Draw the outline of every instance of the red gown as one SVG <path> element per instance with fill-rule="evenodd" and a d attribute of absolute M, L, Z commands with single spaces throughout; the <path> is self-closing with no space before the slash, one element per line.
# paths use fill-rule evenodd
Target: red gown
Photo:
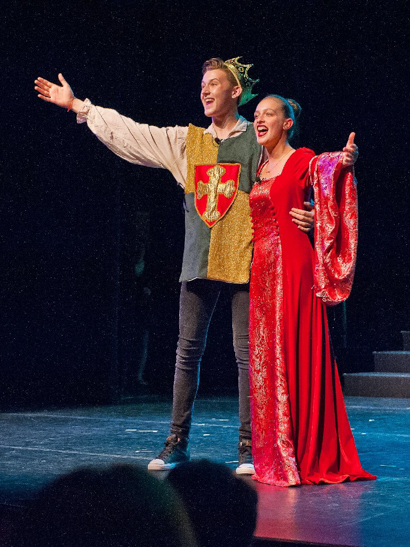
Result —
<path fill-rule="evenodd" d="M 361 479 L 366 480 L 377 478 L 362 469 L 348 420 L 335 361 L 331 351 L 324 300 L 331 300 L 335 303 L 346 297 L 353 278 L 355 253 L 354 244 L 357 209 L 351 208 L 352 198 L 350 193 L 345 201 L 347 221 L 343 227 L 348 231 L 338 230 L 339 217 L 330 210 L 316 211 L 316 239 L 322 247 L 316 255 L 307 235 L 296 227 L 289 214 L 292 207 L 303 209 L 314 176 L 309 174 L 309 163 L 315 154 L 310 150 L 302 148 L 295 151 L 287 161 L 281 175 L 255 184 L 250 196 L 254 234 L 254 249 L 250 293 L 250 373 L 253 452 L 256 481 L 282 486 L 305 484 L 336 483 Z M 328 201 L 330 189 L 329 180 L 337 185 L 332 195 L 340 201 L 340 193 L 337 189 L 338 179 L 344 178 L 339 155 L 334 154 L 323 160 L 320 168 L 324 173 L 324 186 L 315 197 L 315 205 Z M 337 232 L 351 233 L 343 247 Z M 342 250 L 346 255 L 333 257 L 333 266 L 325 261 Z M 336 290 L 342 284 L 342 297 Z M 350 286 L 346 290 L 346 271 Z M 326 248 L 325 244 L 330 242 L 334 244 Z"/>

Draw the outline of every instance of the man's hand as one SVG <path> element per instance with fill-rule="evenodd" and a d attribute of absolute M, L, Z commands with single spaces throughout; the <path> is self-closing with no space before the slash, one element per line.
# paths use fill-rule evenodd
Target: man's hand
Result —
<path fill-rule="evenodd" d="M 309 202 L 304 202 L 305 210 L 294 208 L 292 208 L 289 214 L 292 216 L 292 223 L 293 221 L 302 232 L 309 233 L 314 227 L 314 206 Z"/>
<path fill-rule="evenodd" d="M 48 81 L 40 77 L 35 80 L 35 90 L 39 93 L 38 97 L 47 102 L 50 102 L 64 108 L 70 109 L 75 99 L 73 91 L 61 73 L 58 74 L 58 78 L 61 83 L 61 86 Z"/>
<path fill-rule="evenodd" d="M 357 160 L 359 154 L 357 145 L 354 142 L 355 134 L 353 131 L 349 136 L 346 146 L 343 149 L 343 166 L 345 167 L 349 166 L 353 166 Z"/>

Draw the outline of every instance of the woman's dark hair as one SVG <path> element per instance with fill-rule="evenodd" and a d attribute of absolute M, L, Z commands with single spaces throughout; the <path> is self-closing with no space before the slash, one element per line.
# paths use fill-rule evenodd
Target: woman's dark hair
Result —
<path fill-rule="evenodd" d="M 279 95 L 273 94 L 269 94 L 264 98 L 274 98 L 278 100 L 282 103 L 282 107 L 285 118 L 290 118 L 293 120 L 293 124 L 288 133 L 288 140 L 291 140 L 298 132 L 299 128 L 298 119 L 301 113 L 302 109 L 300 105 L 295 100 L 290 98 L 286 99 Z"/>

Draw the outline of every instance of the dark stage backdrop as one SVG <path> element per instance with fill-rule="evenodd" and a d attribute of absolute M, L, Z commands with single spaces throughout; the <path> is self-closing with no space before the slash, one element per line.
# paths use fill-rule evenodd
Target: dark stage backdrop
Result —
<path fill-rule="evenodd" d="M 136 120 L 156 125 L 207 124 L 199 99 L 201 65 L 206 58 L 242 56 L 245 62 L 254 62 L 253 77 L 260 77 L 259 96 L 272 92 L 297 99 L 304 109 L 299 144 L 321 151 L 341 149 L 351 130 L 356 131 L 361 154 L 357 167 L 360 201 L 360 245 L 355 285 L 347 306 L 348 350 L 342 360 L 344 370 L 371 370 L 373 350 L 399 349 L 399 330 L 409 329 L 409 237 L 408 108 L 405 82 L 408 71 L 408 39 L 406 2 L 333 1 L 239 2 L 174 2 L 111 0 L 63 3 L 27 0 L 10 3 L 2 16 L 2 138 L 0 235 L 2 248 L 1 279 L 1 395 L 4 404 L 25 405 L 107 402 L 116 400 L 125 368 L 133 369 L 140 353 L 139 338 L 146 327 L 149 331 L 149 349 L 145 375 L 151 390 L 170 394 L 177 334 L 179 275 L 183 244 L 182 194 L 168 172 L 129 165 L 102 146 L 85 126 L 76 126 L 74 115 L 37 99 L 33 81 L 38 75 L 54 81 L 61 70 L 79 98 L 88 97 L 96 104 L 116 109 Z M 229 306 L 224 299 L 212 326 L 202 370 L 202 391 L 235 389 L 235 366 L 231 347 Z M 138 278 L 134 271 L 144 252 L 145 272 Z M 252 119 L 255 100 L 241 112 Z M 144 286 L 152 293 L 146 301 L 139 297 Z"/>

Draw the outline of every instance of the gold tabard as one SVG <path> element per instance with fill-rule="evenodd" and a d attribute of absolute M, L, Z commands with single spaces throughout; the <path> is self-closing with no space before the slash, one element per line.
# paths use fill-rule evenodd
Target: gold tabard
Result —
<path fill-rule="evenodd" d="M 185 188 L 185 193 L 195 193 L 195 164 L 208 164 L 212 165 L 217 163 L 218 147 L 210 133 L 204 134 L 203 135 L 204 129 L 190 125 L 189 128 L 189 139 L 187 139 L 187 146 L 186 150 L 187 158 L 187 176 Z"/>
<path fill-rule="evenodd" d="M 234 283 L 248 283 L 250 276 L 250 268 L 252 257 L 252 228 L 249 201 L 249 194 L 239 190 L 236 198 L 229 211 L 225 216 L 222 221 L 215 224 L 212 229 L 208 261 L 208 272 L 207 277 L 211 279 L 229 280 Z"/>

